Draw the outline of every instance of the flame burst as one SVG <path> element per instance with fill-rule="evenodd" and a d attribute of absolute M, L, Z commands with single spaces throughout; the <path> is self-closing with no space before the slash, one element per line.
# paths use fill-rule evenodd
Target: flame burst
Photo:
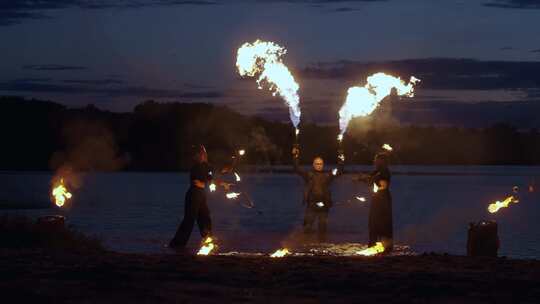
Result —
<path fill-rule="evenodd" d="M 197 255 L 209 255 L 211 251 L 215 248 L 215 246 L 211 237 L 207 237 L 203 243 L 202 247 L 201 247 L 197 253 Z"/>
<path fill-rule="evenodd" d="M 289 108 L 290 118 L 295 128 L 297 128 L 300 120 L 301 111 L 299 105 L 299 98 L 298 93 L 299 87 L 290 71 L 282 62 L 282 57 L 288 50 L 272 42 L 257 40 L 252 43 L 245 43 L 238 49 L 236 66 L 240 75 L 252 77 L 258 76 L 257 82 L 259 90 L 266 86 L 272 92 L 275 97 L 276 93 L 284 99 Z"/>
<path fill-rule="evenodd" d="M 393 148 L 388 144 L 384 144 L 382 147 L 382 149 L 387 150 L 385 151 L 392 152 L 393 150 Z"/>
<path fill-rule="evenodd" d="M 355 252 L 359 255 L 367 256 L 371 256 L 384 252 L 385 249 L 382 243 L 383 242 L 377 242 L 375 246 L 370 247 L 361 251 Z"/>
<path fill-rule="evenodd" d="M 414 83 L 421 81 L 413 76 L 412 76 L 407 84 L 398 77 L 391 76 L 384 73 L 377 73 L 367 77 L 367 84 L 362 87 L 355 86 L 348 89 L 348 94 L 345 102 L 339 112 L 340 117 L 339 121 L 340 127 L 340 134 L 344 134 L 351 119 L 355 117 L 366 116 L 372 113 L 383 99 L 390 94 L 392 89 L 395 88 L 399 96 L 414 97 Z"/>
<path fill-rule="evenodd" d="M 67 199 L 71 199 L 72 195 L 67 189 L 64 185 L 64 183 L 63 178 L 62 178 L 59 185 L 58 185 L 52 190 L 52 194 L 55 199 L 55 203 L 58 207 L 62 207 Z"/>
<path fill-rule="evenodd" d="M 503 201 L 496 201 L 496 202 L 491 204 L 488 206 L 488 210 L 490 213 L 494 213 L 498 212 L 501 208 L 504 208 L 508 207 L 510 203 L 518 203 L 519 201 L 518 199 L 513 196 L 509 196 Z"/>
<path fill-rule="evenodd" d="M 234 192 L 230 192 L 226 194 L 227 199 L 237 199 L 239 197 L 241 193 Z"/>
<path fill-rule="evenodd" d="M 281 258 L 287 255 L 291 254 L 287 248 L 283 248 L 285 249 L 280 249 L 276 251 L 272 254 L 269 256 L 272 258 Z"/>

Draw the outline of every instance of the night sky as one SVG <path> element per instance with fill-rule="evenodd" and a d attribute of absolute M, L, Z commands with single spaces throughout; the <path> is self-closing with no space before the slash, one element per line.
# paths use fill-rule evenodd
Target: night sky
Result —
<path fill-rule="evenodd" d="M 394 116 L 403 123 L 480 126 L 498 121 L 507 121 L 522 127 L 540 126 L 540 70 L 540 0 L 440 0 L 288 1 L 254 0 L 250 1 L 106 0 L 14 0 L 0 2 L 0 35 L 2 42 L 2 59 L 0 63 L 0 94 L 25 96 L 56 101 L 69 106 L 78 107 L 91 103 L 100 108 L 115 111 L 131 111 L 136 104 L 148 99 L 159 101 L 206 102 L 227 105 L 243 113 L 288 121 L 287 109 L 279 98 L 274 98 L 266 91 L 258 91 L 254 80 L 243 80 L 238 77 L 235 66 L 236 49 L 243 43 L 257 39 L 272 40 L 288 49 L 285 61 L 300 84 L 301 104 L 305 122 L 337 123 L 337 111 L 344 100 L 347 88 L 353 85 L 362 85 L 370 72 L 383 71 L 407 78 L 413 75 L 423 80 L 414 99 L 402 99 L 394 108 Z"/>

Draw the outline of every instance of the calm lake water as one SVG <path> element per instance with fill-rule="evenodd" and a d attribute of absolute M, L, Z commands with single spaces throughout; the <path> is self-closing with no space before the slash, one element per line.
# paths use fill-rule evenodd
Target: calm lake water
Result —
<path fill-rule="evenodd" d="M 469 222 L 486 219 L 498 221 L 501 244 L 500 254 L 517 258 L 540 258 L 540 210 L 538 189 L 534 192 L 527 191 L 527 185 L 540 181 L 540 167 L 443 167 L 394 166 L 392 171 L 415 173 L 410 175 L 394 174 L 391 187 L 393 197 L 395 242 L 401 245 L 409 245 L 414 252 L 432 251 L 465 254 L 467 226 Z M 188 186 L 188 176 L 184 173 L 97 173 L 83 175 L 82 186 L 72 191 L 75 198 L 62 209 L 0 210 L 4 214 L 21 214 L 33 216 L 61 214 L 66 216 L 69 224 L 82 232 L 100 237 L 110 249 L 127 252 L 169 252 L 164 246 L 173 235 L 183 215 L 184 194 Z M 251 252 L 272 251 L 300 230 L 303 217 L 301 202 L 303 184 L 299 176 L 291 174 L 241 174 L 243 180 L 238 191 L 248 193 L 256 205 L 256 210 L 242 207 L 237 202 L 225 199 L 223 192 L 209 193 L 209 203 L 216 235 L 223 249 Z M 333 187 L 334 199 L 337 204 L 331 211 L 329 221 L 329 241 L 333 243 L 366 243 L 368 204 L 357 201 L 346 202 L 356 196 L 370 197 L 368 186 L 351 182 L 352 175 L 347 174 L 337 179 Z M 49 184 L 52 173 L 23 173 L 1 172 L 0 202 L 22 202 L 26 204 L 49 204 Z M 518 186 L 520 202 L 493 214 L 486 212 L 489 202 L 503 199 L 512 193 L 512 186 Z M 200 236 L 195 227 L 190 243 L 193 248 L 198 247 Z"/>

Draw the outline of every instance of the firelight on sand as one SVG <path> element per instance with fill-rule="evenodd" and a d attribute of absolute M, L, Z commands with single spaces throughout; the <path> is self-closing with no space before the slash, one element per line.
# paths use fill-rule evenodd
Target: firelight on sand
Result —
<path fill-rule="evenodd" d="M 257 40 L 252 43 L 245 43 L 237 50 L 237 58 L 236 65 L 240 76 L 257 77 L 257 82 L 259 90 L 266 86 L 271 91 L 274 96 L 277 94 L 283 98 L 289 108 L 290 119 L 297 131 L 300 120 L 301 111 L 299 105 L 298 84 L 289 70 L 282 61 L 282 56 L 286 54 L 287 50 L 281 46 L 272 42 Z"/>
<path fill-rule="evenodd" d="M 53 188 L 52 193 L 52 194 L 55 199 L 55 203 L 58 207 L 62 207 L 67 199 L 71 199 L 72 198 L 72 194 L 68 191 L 64 184 L 64 180 L 61 177 L 60 182 L 57 186 Z"/>
<path fill-rule="evenodd" d="M 211 252 L 215 247 L 215 246 L 211 237 L 207 237 L 203 243 L 202 247 L 200 249 L 197 253 L 197 255 L 209 255 Z"/>
<path fill-rule="evenodd" d="M 272 254 L 269 256 L 272 258 L 281 258 L 285 256 L 290 254 L 289 250 L 286 248 L 282 249 L 280 249 L 276 251 Z"/>
<path fill-rule="evenodd" d="M 385 249 L 382 243 L 383 242 L 377 242 L 376 245 L 365 249 L 361 251 L 355 252 L 359 255 L 367 256 L 371 256 L 384 252 Z"/>
<path fill-rule="evenodd" d="M 501 202 L 502 201 L 496 201 L 496 202 L 491 204 L 488 206 L 488 210 L 490 213 L 494 213 L 498 212 L 501 208 L 505 208 L 509 206 L 510 203 L 518 203 L 519 201 L 518 199 L 513 196 L 510 196 Z"/>
<path fill-rule="evenodd" d="M 398 96 L 414 97 L 414 85 L 421 80 L 412 76 L 407 84 L 398 77 L 391 76 L 384 73 L 377 73 L 368 77 L 366 85 L 362 87 L 356 86 L 349 88 L 345 102 L 339 112 L 339 117 L 340 135 L 344 134 L 351 119 L 355 117 L 361 117 L 370 115 L 378 106 L 383 99 L 390 94 L 394 87 L 397 91 Z"/>

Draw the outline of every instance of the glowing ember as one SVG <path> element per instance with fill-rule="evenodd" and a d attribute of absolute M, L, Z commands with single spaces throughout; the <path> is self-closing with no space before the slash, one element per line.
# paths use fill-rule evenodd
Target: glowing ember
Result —
<path fill-rule="evenodd" d="M 348 94 L 345 102 L 339 112 L 340 117 L 339 121 L 340 127 L 340 135 L 344 134 L 351 119 L 355 117 L 366 116 L 372 113 L 383 99 L 390 94 L 392 89 L 395 88 L 399 96 L 414 97 L 414 84 L 420 80 L 412 76 L 407 84 L 398 77 L 391 76 L 384 73 L 377 73 L 367 77 L 367 84 L 362 87 L 355 86 L 348 89 Z"/>
<path fill-rule="evenodd" d="M 236 65 L 241 76 L 258 77 L 257 82 L 259 90 L 266 85 L 271 92 L 272 90 L 274 97 L 277 93 L 284 99 L 289 108 L 290 118 L 295 128 L 297 128 L 300 120 L 301 111 L 299 105 L 299 98 L 298 93 L 299 87 L 290 71 L 282 62 L 282 57 L 288 50 L 272 42 L 257 40 L 252 43 L 245 43 L 238 49 Z"/>
<path fill-rule="evenodd" d="M 203 243 L 202 247 L 200 249 L 197 253 L 197 255 L 209 255 L 211 251 L 215 248 L 215 246 L 211 237 L 207 237 Z"/>
<path fill-rule="evenodd" d="M 377 193 L 379 189 L 379 188 L 376 183 L 373 183 L 373 193 Z"/>
<path fill-rule="evenodd" d="M 241 193 L 234 192 L 230 192 L 226 194 L 227 199 L 237 199 Z"/>
<path fill-rule="evenodd" d="M 375 246 L 370 247 L 361 251 L 355 252 L 359 255 L 367 256 L 371 256 L 384 252 L 385 249 L 382 243 L 383 242 L 377 242 Z"/>
<path fill-rule="evenodd" d="M 209 190 L 212 192 L 216 191 L 216 185 L 214 183 L 210 183 L 209 186 Z"/>
<path fill-rule="evenodd" d="M 60 183 L 60 184 L 55 187 L 52 191 L 52 195 L 53 195 L 55 199 L 55 203 L 58 207 L 62 207 L 65 203 L 66 199 L 71 199 L 72 195 L 67 189 L 64 185 L 64 182 L 61 178 Z"/>
<path fill-rule="evenodd" d="M 359 201 L 364 202 L 366 202 L 366 199 L 363 197 L 356 196 L 355 198 Z"/>
<path fill-rule="evenodd" d="M 491 204 L 488 206 L 488 210 L 490 213 L 494 213 L 498 212 L 501 208 L 505 208 L 509 206 L 510 203 L 518 203 L 519 201 L 516 197 L 512 196 L 508 196 L 504 201 L 496 201 L 496 202 Z"/>
<path fill-rule="evenodd" d="M 269 256 L 272 258 L 281 258 L 287 255 L 291 254 L 288 249 L 284 248 L 286 249 L 280 249 L 276 251 L 272 254 Z"/>
<path fill-rule="evenodd" d="M 241 178 L 238 173 L 234 172 L 235 177 L 237 182 L 240 182 L 241 180 Z"/>
<path fill-rule="evenodd" d="M 238 154 L 241 156 L 245 155 L 245 151 L 246 150 L 242 149 L 238 151 Z"/>
<path fill-rule="evenodd" d="M 390 152 L 394 150 L 393 149 L 389 144 L 385 144 L 382 146 L 382 150 L 383 149 Z"/>

